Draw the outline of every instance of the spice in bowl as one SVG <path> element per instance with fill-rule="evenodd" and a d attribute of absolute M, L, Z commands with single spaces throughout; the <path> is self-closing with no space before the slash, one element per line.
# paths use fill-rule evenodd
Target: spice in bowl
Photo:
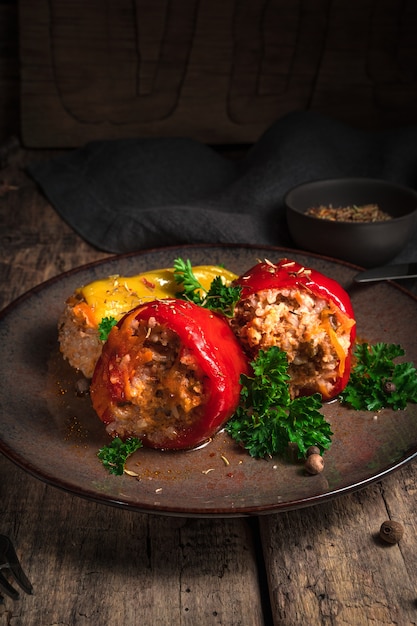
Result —
<path fill-rule="evenodd" d="M 377 204 L 368 204 L 359 206 L 355 205 L 338 207 L 334 207 L 331 205 L 322 205 L 310 208 L 306 211 L 306 215 L 312 216 L 321 219 L 342 222 L 371 222 L 386 221 L 393 218 L 387 213 L 381 210 Z"/>

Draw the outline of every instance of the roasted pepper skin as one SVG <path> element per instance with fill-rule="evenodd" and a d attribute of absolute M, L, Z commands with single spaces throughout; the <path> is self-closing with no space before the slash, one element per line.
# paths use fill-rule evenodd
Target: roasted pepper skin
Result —
<path fill-rule="evenodd" d="M 233 284 L 241 286 L 242 290 L 241 295 L 242 300 L 246 298 L 253 293 L 270 289 L 280 290 L 285 288 L 306 290 L 316 296 L 333 303 L 338 310 L 351 321 L 350 332 L 350 347 L 344 361 L 344 367 L 333 389 L 332 397 L 323 397 L 324 400 L 329 400 L 337 396 L 345 387 L 350 377 L 352 353 L 354 343 L 356 336 L 356 326 L 353 308 L 348 294 L 338 282 L 312 268 L 307 268 L 292 260 L 285 258 L 275 264 L 268 261 L 259 262 L 235 280 Z"/>
<path fill-rule="evenodd" d="M 122 405 L 129 400 L 125 392 L 126 387 L 120 383 L 121 377 L 114 376 L 121 358 L 126 354 L 130 354 L 132 370 L 135 364 L 135 341 L 131 334 L 129 321 L 155 319 L 158 324 L 164 325 L 177 334 L 180 339 L 183 350 L 191 351 L 203 372 L 205 389 L 207 396 L 203 414 L 189 426 L 178 428 L 174 439 L 170 438 L 161 441 L 159 432 L 156 444 L 151 434 L 146 435 L 141 439 L 144 446 L 162 449 L 180 450 L 193 448 L 209 440 L 224 424 L 232 415 L 238 404 L 241 390 L 240 379 L 241 374 L 249 372 L 248 360 L 227 322 L 222 316 L 189 302 L 176 299 L 170 300 L 157 300 L 139 306 L 122 318 L 111 331 L 95 370 L 91 388 L 93 405 L 101 420 L 107 424 L 111 421 L 111 407 L 115 404 Z"/>

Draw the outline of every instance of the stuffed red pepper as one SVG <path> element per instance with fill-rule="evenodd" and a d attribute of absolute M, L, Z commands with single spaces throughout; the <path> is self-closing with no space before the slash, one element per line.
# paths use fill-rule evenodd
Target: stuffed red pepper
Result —
<path fill-rule="evenodd" d="M 290 390 L 292 397 L 320 392 L 324 401 L 336 397 L 346 385 L 349 378 L 352 346 L 355 338 L 355 319 L 349 296 L 339 283 L 315 270 L 307 268 L 292 260 L 282 259 L 276 265 L 267 261 L 259 263 L 234 282 L 242 288 L 241 297 L 231 323 L 235 333 L 250 358 L 254 358 L 260 349 L 265 350 L 272 346 L 277 346 L 286 352 L 289 364 Z"/>
<path fill-rule="evenodd" d="M 140 438 L 145 446 L 161 449 L 185 449 L 195 447 L 210 439 L 230 417 L 237 407 L 240 394 L 240 375 L 248 372 L 248 361 L 229 325 L 221 316 L 189 302 L 174 300 L 158 300 L 139 306 L 122 318 L 110 333 L 94 372 L 90 391 L 94 409 L 105 424 L 109 434 L 123 438 L 134 436 Z"/>

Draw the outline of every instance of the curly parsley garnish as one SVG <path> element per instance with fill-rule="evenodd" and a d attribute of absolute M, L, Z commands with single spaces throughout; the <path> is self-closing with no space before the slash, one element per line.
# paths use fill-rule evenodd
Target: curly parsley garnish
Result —
<path fill-rule="evenodd" d="M 396 410 L 405 408 L 408 402 L 417 404 L 417 373 L 413 364 L 409 362 L 394 363 L 394 359 L 405 355 L 405 350 L 399 345 L 379 342 L 373 345 L 362 343 L 356 346 L 354 354 L 355 362 L 348 384 L 340 395 L 340 400 L 357 410 L 377 411 L 383 408 L 390 408 Z"/>
<path fill-rule="evenodd" d="M 142 443 L 140 439 L 133 437 L 126 439 L 126 441 L 121 440 L 119 437 L 115 437 L 109 445 L 103 447 L 98 451 L 97 456 L 102 462 L 104 466 L 111 474 L 118 475 L 123 475 L 126 462 L 129 456 L 142 447 Z"/>
<path fill-rule="evenodd" d="M 112 316 L 108 316 L 110 317 L 104 317 L 98 325 L 99 335 L 100 340 L 104 342 L 107 341 L 108 336 L 113 326 L 117 325 L 117 320 Z"/>
<path fill-rule="evenodd" d="M 194 275 L 190 261 L 177 258 L 174 262 L 174 278 L 177 283 L 183 287 L 183 291 L 177 294 L 177 297 L 190 301 L 198 305 L 213 311 L 219 312 L 228 317 L 233 317 L 234 309 L 241 295 L 241 286 L 225 285 L 221 276 L 215 277 L 211 283 L 209 290 L 206 292 L 202 285 Z"/>
<path fill-rule="evenodd" d="M 286 353 L 277 347 L 272 347 L 266 351 L 260 350 L 258 355 L 252 363 L 253 376 L 241 375 L 242 388 L 240 405 L 226 426 L 227 431 L 231 437 L 246 449 L 252 457 L 264 458 L 284 453 L 288 448 L 289 443 L 297 444 L 299 458 L 303 458 L 308 448 L 313 445 L 318 446 L 321 452 L 330 447 L 332 432 L 330 426 L 320 411 L 322 403 L 320 394 L 291 399 L 289 389 L 288 363 Z"/>

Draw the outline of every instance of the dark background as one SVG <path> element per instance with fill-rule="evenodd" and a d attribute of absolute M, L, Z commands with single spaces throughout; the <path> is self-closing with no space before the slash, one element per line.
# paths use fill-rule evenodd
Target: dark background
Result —
<path fill-rule="evenodd" d="M 110 2 L 58 0 L 0 0 L 0 142 L 17 135 L 28 148 L 71 148 L 92 139 L 144 136 L 187 136 L 212 144 L 251 144 L 277 119 L 293 110 L 311 110 L 362 129 L 382 129 L 414 124 L 417 120 L 417 2 L 390 0 L 231 0 L 121 0 Z"/>

